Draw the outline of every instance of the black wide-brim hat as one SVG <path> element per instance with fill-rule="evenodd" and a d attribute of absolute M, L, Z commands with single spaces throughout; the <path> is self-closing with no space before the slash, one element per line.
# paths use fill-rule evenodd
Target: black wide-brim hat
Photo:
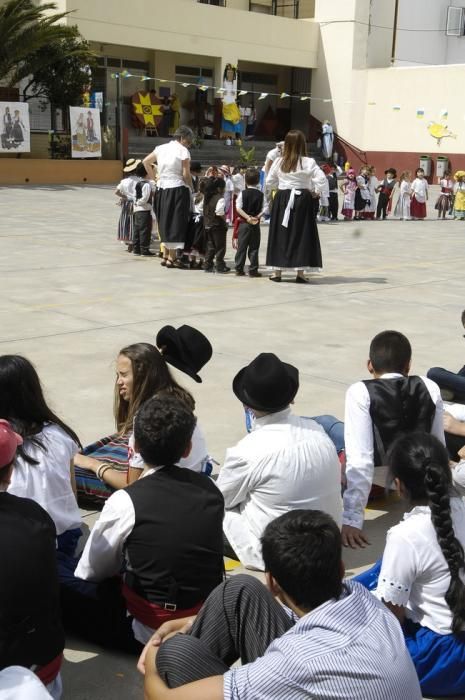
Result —
<path fill-rule="evenodd" d="M 276 412 L 284 409 L 292 402 L 296 395 L 299 387 L 299 370 L 292 365 L 282 362 L 274 353 L 261 353 L 247 366 L 240 370 L 233 380 L 233 392 L 242 403 L 253 409 L 270 413 Z"/>
<path fill-rule="evenodd" d="M 197 382 L 201 384 L 202 380 L 198 373 L 202 368 L 211 359 L 213 350 L 209 341 L 203 333 L 188 325 L 182 325 L 177 329 L 170 325 L 161 328 L 156 337 L 156 345 L 160 350 L 165 361 L 193 378 Z"/>

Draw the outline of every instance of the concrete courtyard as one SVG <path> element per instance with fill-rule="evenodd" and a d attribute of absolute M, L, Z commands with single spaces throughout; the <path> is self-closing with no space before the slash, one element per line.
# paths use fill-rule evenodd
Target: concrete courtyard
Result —
<path fill-rule="evenodd" d="M 301 385 L 294 411 L 307 416 L 328 413 L 343 417 L 345 389 L 355 380 L 366 377 L 366 362 L 370 337 L 387 327 L 405 332 L 414 347 L 413 372 L 421 374 L 434 364 L 458 369 L 465 363 L 460 314 L 465 304 L 465 225 L 460 221 L 437 222 L 431 205 L 425 222 L 353 222 L 319 226 L 325 270 L 307 286 L 222 275 L 208 275 L 198 271 L 165 270 L 156 259 L 133 258 L 116 239 L 117 209 L 111 187 L 96 187 L 21 187 L 0 189 L 0 353 L 22 353 L 36 365 L 52 407 L 77 431 L 84 444 L 113 431 L 112 402 L 115 357 L 122 346 L 139 341 L 153 342 L 161 325 L 190 323 L 210 337 L 214 350 L 213 359 L 202 372 L 202 385 L 178 373 L 178 377 L 196 396 L 198 417 L 207 437 L 210 452 L 221 465 L 226 449 L 245 434 L 243 410 L 230 389 L 233 375 L 262 351 L 271 351 L 299 368 Z M 63 676 L 65 700 L 142 699 L 142 684 L 132 658 L 105 653 L 78 640 L 68 640 Z M 367 532 L 373 544 L 365 550 L 345 553 L 349 573 L 376 561 L 382 551 L 386 529 L 401 517 L 402 506 L 394 500 L 374 502 L 367 512 Z M 267 229 L 263 227 L 262 260 L 265 255 Z M 96 514 L 85 511 L 85 519 L 91 526 Z M 429 205 L 435 204 L 436 188 L 432 188 Z"/>

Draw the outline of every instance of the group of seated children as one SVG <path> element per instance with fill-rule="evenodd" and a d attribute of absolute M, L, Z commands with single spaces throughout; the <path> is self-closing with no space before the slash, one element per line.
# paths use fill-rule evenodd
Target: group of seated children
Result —
<path fill-rule="evenodd" d="M 24 357 L 0 356 L 0 519 L 2 531 L 0 670 L 19 665 L 34 671 L 54 699 L 61 696 L 60 672 L 65 630 L 100 644 L 140 655 L 139 668 L 145 675 L 145 697 L 199 700 L 332 697 L 420 700 L 422 694 L 450 696 L 465 693 L 465 508 L 444 443 L 443 404 L 439 388 L 431 379 L 409 375 L 412 351 L 407 337 L 396 331 L 383 331 L 371 341 L 367 368 L 373 378 L 350 385 L 346 395 L 345 425 L 332 416 L 300 417 L 290 410 L 299 389 L 299 370 L 271 353 L 261 353 L 234 376 L 231 390 L 244 407 L 249 433 L 227 452 L 217 480 L 210 478 L 211 462 L 203 434 L 196 424 L 194 397 L 173 379 L 169 364 L 196 380 L 213 353 L 208 339 L 196 328 L 166 326 L 157 333 L 156 346 L 141 342 L 125 347 L 118 355 L 115 388 L 116 433 L 83 450 L 75 433 L 47 406 L 36 370 Z M 363 526 L 364 510 L 370 495 L 375 466 L 388 466 L 389 479 L 410 506 L 402 521 L 388 532 L 382 560 L 355 581 L 344 579 L 341 548 L 369 545 Z M 75 496 L 74 470 L 79 495 L 105 503 L 80 556 L 76 556 L 82 524 Z M 266 587 L 246 574 L 224 580 L 224 555 L 265 573 Z M 243 667 L 229 669 L 240 658 Z"/>

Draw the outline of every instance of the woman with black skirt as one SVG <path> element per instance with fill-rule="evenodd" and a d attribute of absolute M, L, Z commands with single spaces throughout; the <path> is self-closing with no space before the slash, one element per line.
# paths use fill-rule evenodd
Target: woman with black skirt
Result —
<path fill-rule="evenodd" d="M 322 260 L 313 199 L 326 185 L 326 177 L 314 160 L 306 156 L 306 144 L 304 134 L 297 130 L 291 130 L 286 135 L 282 156 L 275 159 L 266 179 L 266 192 L 277 189 L 272 207 L 266 261 L 266 265 L 274 270 L 270 280 L 280 283 L 282 269 L 295 270 L 297 283 L 308 283 L 304 271 L 320 271 L 322 267 Z"/>
<path fill-rule="evenodd" d="M 193 133 L 189 127 L 181 126 L 175 132 L 173 140 L 168 143 L 157 146 L 152 153 L 145 158 L 143 162 L 149 177 L 153 178 L 152 166 L 156 165 L 158 173 L 157 191 L 155 197 L 154 208 L 158 223 L 159 234 L 164 247 L 164 257 L 161 263 L 168 268 L 176 267 L 181 268 L 185 267 L 177 255 L 178 250 L 182 251 L 185 245 L 191 214 L 191 202 L 192 180 L 190 172 L 190 154 L 187 147 L 192 143 Z"/>

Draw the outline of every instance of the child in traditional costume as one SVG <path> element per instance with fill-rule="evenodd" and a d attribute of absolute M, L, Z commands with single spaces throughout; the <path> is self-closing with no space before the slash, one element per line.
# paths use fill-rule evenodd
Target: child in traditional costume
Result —
<path fill-rule="evenodd" d="M 418 168 L 416 172 L 416 177 L 412 183 L 411 188 L 411 215 L 414 220 L 423 220 L 426 216 L 426 202 L 428 199 L 428 184 L 425 178 L 425 174 L 423 168 Z"/>
<path fill-rule="evenodd" d="M 451 177 L 451 170 L 445 170 L 444 177 L 440 181 L 441 191 L 434 208 L 438 211 L 438 219 L 442 217 L 444 220 L 446 217 L 446 213 L 452 210 L 453 191 L 454 183 Z"/>
<path fill-rule="evenodd" d="M 399 197 L 394 212 L 394 216 L 399 218 L 401 220 L 410 220 L 411 218 L 410 212 L 411 202 L 411 171 L 403 171 L 399 179 L 400 189 Z"/>
<path fill-rule="evenodd" d="M 376 219 L 386 219 L 393 190 L 395 186 L 397 174 L 395 168 L 390 168 L 385 171 L 385 177 L 375 191 L 379 193 L 378 203 L 376 213 Z"/>
<path fill-rule="evenodd" d="M 455 173 L 454 180 L 455 178 L 456 182 L 454 186 L 454 219 L 463 220 L 465 219 L 465 171 L 460 170 Z"/>
<path fill-rule="evenodd" d="M 343 200 L 342 215 L 344 216 L 344 220 L 348 221 L 352 220 L 355 202 L 355 194 L 357 186 L 355 175 L 355 169 L 349 168 L 346 173 L 346 177 L 340 188 L 344 196 Z"/>

